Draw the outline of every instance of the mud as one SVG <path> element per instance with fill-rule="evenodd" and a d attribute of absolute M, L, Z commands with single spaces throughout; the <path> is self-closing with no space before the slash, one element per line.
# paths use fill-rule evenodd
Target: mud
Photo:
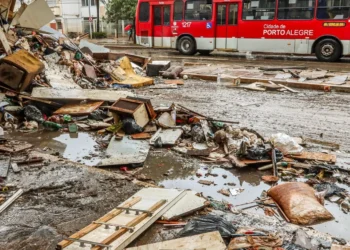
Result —
<path fill-rule="evenodd" d="M 10 192 L 14 192 L 19 187 L 24 189 L 22 196 L 9 208 L 1 214 L 0 233 L 0 250 L 7 250 L 11 249 L 22 250 L 30 250 L 55 249 L 56 244 L 61 240 L 63 235 L 67 237 L 111 210 L 140 189 L 140 187 L 133 184 L 123 176 L 105 171 L 66 161 L 59 160 L 55 162 L 47 163 L 43 166 L 38 168 L 34 167 L 22 167 L 20 174 L 15 174 L 11 172 L 7 178 L 7 183 L 16 186 L 10 189 Z"/>

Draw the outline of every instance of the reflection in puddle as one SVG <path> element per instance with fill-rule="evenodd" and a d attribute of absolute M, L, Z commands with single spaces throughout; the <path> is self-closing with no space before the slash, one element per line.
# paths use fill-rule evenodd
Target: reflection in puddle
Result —
<path fill-rule="evenodd" d="M 69 160 L 74 161 L 78 161 L 87 165 L 92 166 L 96 165 L 101 159 L 95 155 L 102 153 L 96 149 L 98 149 L 98 145 L 95 140 L 95 135 L 83 132 L 75 133 L 68 133 L 54 132 L 40 131 L 38 132 L 25 134 L 21 133 L 12 133 L 7 137 L 16 140 L 24 140 L 30 143 L 35 147 L 41 149 L 48 148 L 47 153 L 59 152 L 61 156 Z"/>
<path fill-rule="evenodd" d="M 268 171 L 262 172 L 253 167 L 241 169 L 224 169 L 217 166 L 212 166 L 204 164 L 192 158 L 186 158 L 177 155 L 171 152 L 162 153 L 154 154 L 153 152 L 146 162 L 145 167 L 141 172 L 148 177 L 152 177 L 158 184 L 168 188 L 191 189 L 197 192 L 201 193 L 205 196 L 209 196 L 219 201 L 225 200 L 234 205 L 250 202 L 259 197 L 264 190 L 268 190 L 271 186 L 261 181 L 261 176 L 272 174 Z M 325 206 L 333 215 L 335 219 L 331 221 L 312 226 L 317 230 L 330 234 L 334 236 L 350 240 L 350 235 L 348 232 L 350 228 L 350 217 L 341 211 L 338 204 L 326 201 Z M 243 188 L 243 192 L 235 196 L 230 195 L 230 198 L 217 192 L 222 189 L 236 189 Z M 199 180 L 205 180 L 212 181 L 217 185 L 212 185 L 208 186 L 198 183 Z M 263 214 L 261 209 L 252 208 L 248 211 Z M 162 175 L 168 172 L 169 168 L 175 170 L 167 176 Z M 336 184 L 338 185 L 350 191 L 348 186 L 341 184 Z M 234 183 L 236 186 L 230 186 L 226 183 Z M 210 171 L 211 175 L 207 176 L 204 175 Z M 199 173 L 203 176 L 198 177 L 195 173 Z M 296 181 L 306 181 L 301 178 Z"/>

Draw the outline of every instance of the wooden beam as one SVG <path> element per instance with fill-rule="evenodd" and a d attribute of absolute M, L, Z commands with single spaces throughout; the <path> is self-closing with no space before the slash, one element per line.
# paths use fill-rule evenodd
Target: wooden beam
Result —
<path fill-rule="evenodd" d="M 102 225 L 94 223 L 93 223 L 87 226 L 79 231 L 71 235 L 69 238 L 73 238 L 78 239 L 84 236 Z M 96 222 L 102 222 L 104 223 L 109 221 L 110 220 L 123 212 L 123 210 L 117 209 L 113 209 L 113 210 L 97 220 Z M 121 207 L 127 207 L 125 208 L 131 207 L 140 201 L 141 201 L 141 197 L 134 197 L 133 199 L 128 202 L 124 203 L 126 204 L 121 205 Z M 59 243 L 58 244 L 56 249 L 62 249 L 73 243 L 73 241 L 65 240 L 64 240 Z"/>
<path fill-rule="evenodd" d="M 23 193 L 23 189 L 19 189 L 18 191 L 7 200 L 0 206 L 0 214 L 8 207 Z"/>
<path fill-rule="evenodd" d="M 102 241 L 101 244 L 109 245 L 121 236 L 127 232 L 128 232 L 128 229 L 126 228 L 121 228 L 111 235 Z M 133 227 L 135 226 L 148 217 L 148 214 L 146 213 L 142 213 L 136 217 L 131 221 L 126 224 L 127 227 Z M 154 212 L 166 203 L 166 200 L 161 200 L 155 204 L 148 209 L 148 211 L 153 212 Z M 90 249 L 93 250 L 98 250 L 102 249 L 101 247 L 97 246 L 94 247 Z"/>
<path fill-rule="evenodd" d="M 4 48 L 7 55 L 11 55 L 12 53 L 12 51 L 7 39 L 5 34 L 2 28 L 0 26 L 0 40 L 2 44 L 3 48 Z"/>

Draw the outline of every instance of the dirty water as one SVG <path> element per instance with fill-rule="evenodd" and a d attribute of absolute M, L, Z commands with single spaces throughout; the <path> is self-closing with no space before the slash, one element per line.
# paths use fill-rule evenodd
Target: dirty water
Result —
<path fill-rule="evenodd" d="M 144 168 L 139 172 L 156 181 L 157 184 L 169 188 L 190 189 L 219 201 L 226 201 L 232 204 L 233 206 L 252 201 L 261 195 L 264 190 L 268 190 L 271 186 L 261 181 L 261 176 L 266 175 L 271 175 L 271 171 L 259 171 L 254 167 L 250 167 L 242 169 L 224 169 L 217 165 L 212 165 L 204 164 L 195 159 L 187 158 L 170 151 L 159 151 L 159 153 L 151 153 L 146 162 Z M 333 215 L 335 219 L 327 222 L 311 226 L 319 231 L 331 234 L 333 236 L 340 237 L 350 241 L 350 236 L 348 232 L 350 228 L 350 216 L 342 212 L 337 204 L 326 200 L 324 205 Z M 230 195 L 230 198 L 217 192 L 222 189 L 244 189 L 242 192 L 234 196 Z M 215 185 L 206 186 L 197 182 L 200 180 L 214 181 Z M 263 210 L 256 207 L 246 210 L 255 213 L 263 214 Z M 350 191 L 348 186 L 341 184 L 336 184 L 349 191 Z M 240 206 L 238 208 L 250 207 L 252 204 Z M 211 171 L 212 175 L 206 177 L 205 174 Z M 196 173 L 202 174 L 202 177 L 197 177 Z M 227 183 L 234 183 L 234 186 L 227 185 Z M 213 176 L 217 173 L 217 178 Z M 304 181 L 299 178 L 298 181 Z"/>
<path fill-rule="evenodd" d="M 89 166 L 93 166 L 100 162 L 101 159 L 99 155 L 100 154 L 99 147 L 95 139 L 96 135 L 92 133 L 83 132 L 75 133 L 47 132 L 49 131 L 37 131 L 39 132 L 28 133 L 24 134 L 19 132 L 14 132 L 9 134 L 8 137 L 14 140 L 24 140 L 32 144 L 36 148 L 46 151 L 50 154 L 58 153 L 62 157 L 75 162 L 79 162 Z"/>

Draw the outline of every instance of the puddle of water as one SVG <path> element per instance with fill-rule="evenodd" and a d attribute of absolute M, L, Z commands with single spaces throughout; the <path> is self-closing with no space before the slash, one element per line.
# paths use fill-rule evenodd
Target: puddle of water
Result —
<path fill-rule="evenodd" d="M 210 196 L 219 201 L 225 200 L 234 205 L 250 202 L 259 197 L 264 190 L 268 190 L 271 186 L 261 181 L 261 176 L 266 175 L 271 175 L 270 171 L 261 172 L 254 168 L 234 169 L 227 170 L 222 168 L 203 164 L 194 159 L 181 157 L 171 152 L 159 153 L 155 155 L 152 153 L 145 163 L 145 167 L 141 172 L 154 180 L 166 188 L 190 189 L 203 194 L 205 196 Z M 338 204 L 326 201 L 325 206 L 333 215 L 336 219 L 313 226 L 316 229 L 322 232 L 328 233 L 334 236 L 350 240 L 350 235 L 348 232 L 350 229 L 350 217 L 341 211 Z M 230 195 L 230 197 L 217 193 L 221 189 L 236 189 L 243 188 L 243 192 L 235 196 Z M 213 181 L 217 185 L 206 186 L 197 182 L 203 180 Z M 262 209 L 251 208 L 250 210 L 263 215 Z M 211 174 L 217 174 L 217 177 L 204 175 L 211 169 Z M 350 191 L 348 186 L 338 183 L 337 185 Z M 169 172 L 169 168 L 174 170 L 167 177 L 162 174 Z M 202 177 L 197 177 L 195 173 L 201 173 Z M 230 186 L 226 183 L 235 183 L 235 186 Z M 296 181 L 306 181 L 301 178 Z M 223 175 L 227 176 L 225 179 Z"/>
<path fill-rule="evenodd" d="M 42 149 L 47 148 L 51 149 L 47 153 L 59 152 L 61 156 L 69 160 L 83 163 L 87 165 L 92 166 L 96 165 L 101 159 L 98 155 L 102 153 L 98 149 L 98 145 L 95 140 L 95 136 L 96 135 L 84 132 L 74 133 L 49 132 L 45 131 L 40 131 L 33 133 L 26 133 L 16 132 L 9 134 L 8 138 L 21 141 L 22 140 L 26 141 L 32 144 L 36 148 Z"/>

